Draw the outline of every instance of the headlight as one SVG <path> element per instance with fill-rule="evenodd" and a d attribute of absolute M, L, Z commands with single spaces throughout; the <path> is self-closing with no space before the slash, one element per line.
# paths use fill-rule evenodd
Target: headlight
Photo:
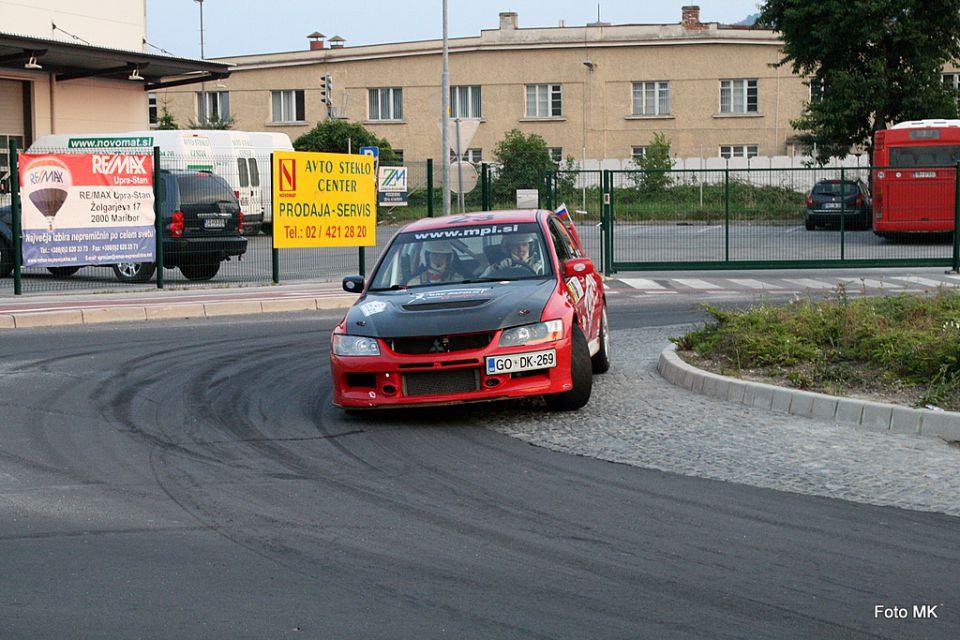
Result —
<path fill-rule="evenodd" d="M 338 334 L 334 334 L 332 338 L 332 344 L 333 354 L 340 356 L 379 356 L 380 352 L 378 343 L 376 339 L 367 337 Z"/>
<path fill-rule="evenodd" d="M 560 340 L 563 333 L 563 324 L 561 320 L 552 320 L 544 322 L 507 329 L 501 335 L 499 342 L 499 347 L 522 346 L 533 345 Z"/>

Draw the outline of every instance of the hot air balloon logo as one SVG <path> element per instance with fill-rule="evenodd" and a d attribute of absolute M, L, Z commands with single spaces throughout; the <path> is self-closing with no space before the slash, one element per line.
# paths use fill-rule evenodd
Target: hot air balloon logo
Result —
<path fill-rule="evenodd" d="M 69 193 L 72 183 L 72 176 L 67 166 L 61 161 L 51 157 L 44 157 L 35 161 L 27 167 L 24 173 L 24 190 L 28 198 L 45 218 L 48 225 L 48 230 L 52 231 L 54 219 L 64 203 Z"/>

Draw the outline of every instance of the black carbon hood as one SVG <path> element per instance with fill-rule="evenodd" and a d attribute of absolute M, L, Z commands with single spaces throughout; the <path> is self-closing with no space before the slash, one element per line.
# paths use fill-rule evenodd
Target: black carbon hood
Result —
<path fill-rule="evenodd" d="M 426 287 L 405 290 L 366 292 L 349 310 L 346 317 L 346 330 L 347 334 L 386 338 L 414 337 L 464 334 L 489 331 L 538 322 L 544 308 L 557 286 L 556 280 L 550 279 L 526 280 L 465 285 L 461 284 Z"/>

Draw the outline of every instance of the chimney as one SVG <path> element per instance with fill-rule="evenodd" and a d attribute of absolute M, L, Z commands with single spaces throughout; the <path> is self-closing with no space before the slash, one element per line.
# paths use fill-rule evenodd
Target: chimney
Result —
<path fill-rule="evenodd" d="M 706 29 L 705 25 L 701 24 L 700 19 L 700 7 L 694 5 L 690 6 L 682 6 L 682 27 L 685 29 L 693 30 Z"/>
<path fill-rule="evenodd" d="M 515 12 L 499 12 L 500 25 L 499 28 L 502 31 L 508 30 L 512 31 L 518 29 L 518 14 Z"/>
<path fill-rule="evenodd" d="M 319 32 L 315 31 L 307 36 L 310 41 L 310 50 L 315 50 L 324 49 L 325 47 L 324 41 L 325 35 Z"/>
<path fill-rule="evenodd" d="M 339 49 L 344 47 L 345 39 L 337 35 L 336 35 L 330 39 L 330 49 Z"/>

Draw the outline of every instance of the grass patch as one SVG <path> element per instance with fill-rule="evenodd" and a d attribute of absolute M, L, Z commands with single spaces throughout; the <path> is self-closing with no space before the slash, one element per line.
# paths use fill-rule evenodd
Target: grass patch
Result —
<path fill-rule="evenodd" d="M 932 294 L 917 296 L 901 295 L 851 299 L 841 286 L 829 300 L 797 299 L 785 306 L 763 304 L 744 310 L 725 310 L 707 306 L 715 322 L 675 340 L 680 350 L 692 351 L 707 368 L 730 375 L 762 378 L 802 389 L 841 395 L 858 395 L 919 406 L 934 406 L 960 412 L 960 296 L 953 290 L 941 289 Z"/>

